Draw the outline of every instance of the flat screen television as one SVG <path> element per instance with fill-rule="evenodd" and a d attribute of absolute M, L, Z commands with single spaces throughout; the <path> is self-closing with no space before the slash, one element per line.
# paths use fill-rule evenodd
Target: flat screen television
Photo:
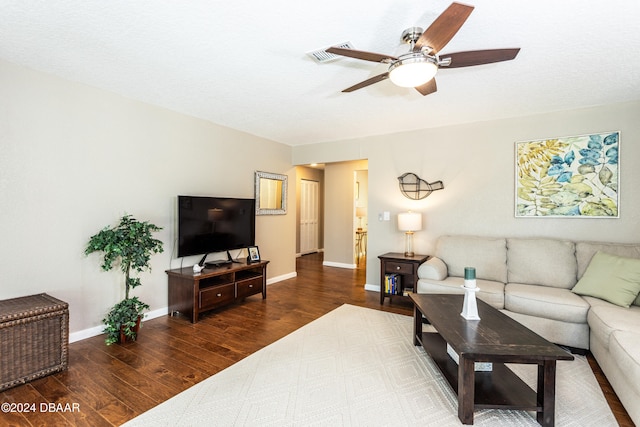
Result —
<path fill-rule="evenodd" d="M 178 196 L 178 257 L 182 257 L 194 255 L 204 255 L 199 264 L 203 265 L 208 253 L 227 252 L 228 261 L 232 261 L 228 250 L 240 249 L 255 245 L 255 199 L 190 196 Z"/>

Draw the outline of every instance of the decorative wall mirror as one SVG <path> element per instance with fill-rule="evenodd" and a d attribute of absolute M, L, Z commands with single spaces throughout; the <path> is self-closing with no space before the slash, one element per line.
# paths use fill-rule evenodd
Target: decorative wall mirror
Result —
<path fill-rule="evenodd" d="M 287 186 L 287 175 L 278 174 L 266 172 L 255 171 L 255 187 L 256 215 L 279 215 L 286 214 Z"/>

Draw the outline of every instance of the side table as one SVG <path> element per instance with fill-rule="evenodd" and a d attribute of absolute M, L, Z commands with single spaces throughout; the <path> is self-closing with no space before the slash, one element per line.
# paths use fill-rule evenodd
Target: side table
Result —
<path fill-rule="evenodd" d="M 417 273 L 418 267 L 423 263 L 428 260 L 430 256 L 416 254 L 412 256 L 408 257 L 401 253 L 386 253 L 378 257 L 381 263 L 380 286 L 380 303 L 384 305 L 384 298 L 388 295 L 391 299 L 393 295 L 404 295 L 404 292 L 415 289 L 418 278 Z M 388 274 L 396 274 L 400 277 L 399 285 L 394 293 L 385 291 L 385 276 Z"/>

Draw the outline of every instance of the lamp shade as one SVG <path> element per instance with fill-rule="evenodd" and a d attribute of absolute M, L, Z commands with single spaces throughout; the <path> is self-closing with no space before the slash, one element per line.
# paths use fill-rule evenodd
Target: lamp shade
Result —
<path fill-rule="evenodd" d="M 422 229 L 422 217 L 421 213 L 409 212 L 398 214 L 398 229 L 401 231 L 418 231 Z"/>
<path fill-rule="evenodd" d="M 365 217 L 366 217 L 367 208 L 365 207 L 356 207 L 356 217 L 360 218 Z"/>

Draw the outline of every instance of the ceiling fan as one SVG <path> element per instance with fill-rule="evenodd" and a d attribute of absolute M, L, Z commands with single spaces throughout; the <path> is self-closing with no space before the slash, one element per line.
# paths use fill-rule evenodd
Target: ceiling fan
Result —
<path fill-rule="evenodd" d="M 458 68 L 500 62 L 514 59 L 521 48 L 494 49 L 458 52 L 440 55 L 440 51 L 453 37 L 459 30 L 472 12 L 474 7 L 454 2 L 423 32 L 422 28 L 416 27 L 409 28 L 402 33 L 402 40 L 411 46 L 409 52 L 398 57 L 346 48 L 334 47 L 326 49 L 328 53 L 364 60 L 389 64 L 388 72 L 370 78 L 346 89 L 341 92 L 351 92 L 384 80 L 388 78 L 395 84 L 402 87 L 413 87 L 424 96 L 436 92 L 437 88 L 434 76 L 439 68 Z"/>

